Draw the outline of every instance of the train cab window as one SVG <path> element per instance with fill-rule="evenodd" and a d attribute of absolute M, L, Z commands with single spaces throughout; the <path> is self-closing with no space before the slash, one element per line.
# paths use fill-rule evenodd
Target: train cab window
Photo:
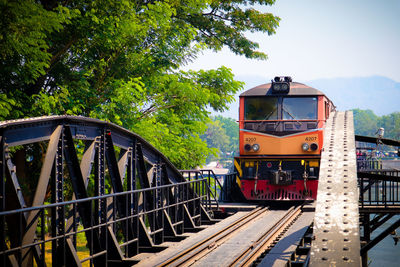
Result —
<path fill-rule="evenodd" d="M 287 97 L 283 98 L 282 105 L 282 112 L 283 116 L 282 116 L 284 120 L 317 120 L 317 102 L 318 102 L 316 97 Z"/>
<path fill-rule="evenodd" d="M 254 98 L 250 97 L 245 99 L 245 120 L 278 120 L 278 97 L 262 97 L 264 98 L 256 97 Z"/>

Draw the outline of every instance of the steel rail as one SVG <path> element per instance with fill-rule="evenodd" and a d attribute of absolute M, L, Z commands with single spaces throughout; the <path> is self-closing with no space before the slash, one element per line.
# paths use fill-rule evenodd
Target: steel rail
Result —
<path fill-rule="evenodd" d="M 173 257 L 157 266 L 176 266 L 189 265 L 205 255 L 209 253 L 216 247 L 227 239 L 237 231 L 250 222 L 261 215 L 269 211 L 268 207 L 258 207 L 252 211 L 248 214 L 240 218 L 231 224 L 216 233 L 197 243 L 191 247 L 173 256 Z"/>
<path fill-rule="evenodd" d="M 256 241 L 252 244 L 237 257 L 233 260 L 229 266 L 249 266 L 269 248 L 270 248 L 280 235 L 295 221 L 302 212 L 302 206 L 294 207 L 293 205 L 286 213 L 270 228 Z"/>

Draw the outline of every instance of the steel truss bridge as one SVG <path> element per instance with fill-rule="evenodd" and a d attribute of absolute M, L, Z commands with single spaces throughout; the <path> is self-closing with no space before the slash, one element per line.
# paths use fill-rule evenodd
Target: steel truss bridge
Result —
<path fill-rule="evenodd" d="M 4 122 L 0 124 L 0 247 L 0 266 L 31 266 L 34 262 L 39 266 L 45 266 L 46 262 L 56 266 L 79 266 L 87 260 L 97 266 L 118 265 L 130 265 L 135 264 L 128 259 L 140 252 L 160 250 L 164 240 L 179 239 L 179 235 L 187 231 L 196 231 L 201 224 L 213 222 L 209 215 L 212 198 L 208 186 L 211 182 L 204 178 L 188 181 L 161 153 L 140 137 L 116 125 L 89 118 L 65 116 L 56 116 Z M 77 241 L 84 239 L 85 254 L 78 252 Z M 33 186 L 25 190 L 19 182 L 23 180 Z M 33 169 L 30 163 L 42 165 Z M 12 161 L 11 154 L 15 154 L 16 162 Z M 52 256 L 46 260 L 45 254 Z"/>
<path fill-rule="evenodd" d="M 229 186 L 235 183 L 227 176 L 224 188 L 210 172 L 178 171 L 166 157 L 141 137 L 114 124 L 84 117 L 62 116 L 52 116 L 0 122 L 0 266 L 80 266 L 88 264 L 96 266 L 120 265 L 130 266 L 138 262 L 132 258 L 139 253 L 162 251 L 164 241 L 180 241 L 184 232 L 196 232 L 202 229 L 201 225 L 214 223 L 212 207 L 218 207 L 218 199 L 229 198 Z M 316 205 L 311 247 L 306 248 L 309 255 L 304 264 L 315 265 L 359 266 L 366 264 L 369 250 L 400 225 L 399 219 L 373 239 L 373 231 L 400 213 L 400 171 L 387 168 L 379 161 L 356 157 L 356 141 L 375 144 L 385 144 L 400 147 L 400 142 L 381 138 L 354 136 L 352 112 L 336 112 L 328 119 L 322 154 L 318 198 Z"/>

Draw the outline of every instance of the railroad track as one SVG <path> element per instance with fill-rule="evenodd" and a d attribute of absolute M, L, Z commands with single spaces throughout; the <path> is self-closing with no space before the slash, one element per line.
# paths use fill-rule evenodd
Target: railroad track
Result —
<path fill-rule="evenodd" d="M 246 216 L 241 218 L 223 229 L 189 248 L 174 256 L 160 265 L 158 266 L 188 266 L 192 264 L 209 253 L 218 246 L 228 239 L 238 231 L 257 218 L 269 212 L 268 207 L 258 207 Z"/>
<path fill-rule="evenodd" d="M 294 222 L 302 213 L 301 206 L 295 207 L 293 206 L 267 231 L 255 242 L 245 250 L 236 258 L 232 262 L 229 266 L 249 266 L 256 262 L 258 258 L 262 257 L 264 253 L 272 247 L 280 238 L 284 233 Z"/>
<path fill-rule="evenodd" d="M 235 236 L 239 231 L 246 230 L 247 227 L 258 218 L 265 216 L 268 216 L 269 209 L 267 207 L 261 208 L 259 207 L 243 218 L 236 221 L 232 224 L 226 227 L 220 231 L 189 248 L 181 252 L 164 262 L 158 266 L 185 266 L 196 265 L 201 266 L 203 259 L 210 256 L 212 252 L 222 245 L 222 244 Z M 228 266 L 249 266 L 267 250 L 273 246 L 275 242 L 279 239 L 292 223 L 298 218 L 301 213 L 301 206 L 296 207 L 292 207 L 283 214 L 279 216 L 279 219 L 260 236 L 259 234 L 257 240 L 245 248 L 241 250 L 241 252 L 228 263 L 223 265 Z"/>

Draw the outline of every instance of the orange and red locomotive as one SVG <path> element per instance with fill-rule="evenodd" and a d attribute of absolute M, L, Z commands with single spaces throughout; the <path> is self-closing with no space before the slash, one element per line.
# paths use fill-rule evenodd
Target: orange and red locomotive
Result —
<path fill-rule="evenodd" d="M 319 169 L 325 123 L 330 113 L 336 109 L 333 103 L 320 91 L 306 85 L 292 81 L 291 77 L 275 77 L 271 83 L 261 85 L 246 91 L 240 95 L 239 120 L 240 135 L 239 140 L 240 156 L 234 158 L 235 171 L 237 175 L 236 180 L 242 194 L 248 200 L 299 200 L 316 199 L 317 193 Z"/>

